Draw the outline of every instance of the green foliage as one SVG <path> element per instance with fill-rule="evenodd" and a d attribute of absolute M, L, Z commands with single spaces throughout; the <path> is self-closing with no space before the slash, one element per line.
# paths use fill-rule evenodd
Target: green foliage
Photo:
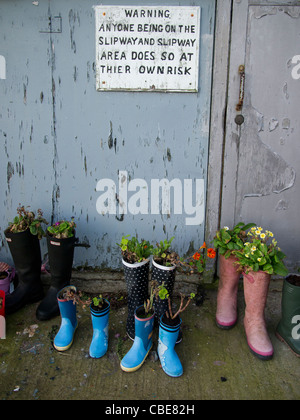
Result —
<path fill-rule="evenodd" d="M 180 265 L 180 259 L 177 253 L 170 250 L 171 244 L 175 237 L 173 237 L 169 240 L 165 240 L 158 243 L 157 243 L 155 248 L 153 248 L 153 253 L 154 261 L 159 264 L 167 267 L 178 266 Z"/>
<path fill-rule="evenodd" d="M 215 249 L 218 249 L 220 254 L 225 256 L 226 259 L 230 257 L 233 251 L 237 250 L 242 249 L 245 241 L 246 241 L 247 237 L 246 231 L 251 228 L 256 226 L 253 222 L 246 225 L 242 222 L 236 225 L 233 229 L 230 229 L 226 226 L 218 231 L 216 233 L 213 243 Z"/>
<path fill-rule="evenodd" d="M 25 209 L 25 207 L 20 205 L 17 209 L 18 216 L 15 217 L 12 223 L 9 223 L 9 227 L 8 230 L 12 233 L 19 233 L 25 231 L 29 229 L 32 235 L 36 235 L 40 240 L 45 234 L 45 233 L 42 227 L 42 223 L 47 224 L 49 223 L 43 218 L 43 214 L 40 208 L 37 212 L 37 216 L 36 218 L 35 213 Z"/>
<path fill-rule="evenodd" d="M 76 225 L 72 217 L 71 221 L 67 221 L 63 220 L 56 223 L 51 226 L 48 227 L 47 230 L 51 236 L 52 236 L 59 239 L 66 238 L 74 237 Z"/>
<path fill-rule="evenodd" d="M 93 306 L 101 309 L 103 305 L 104 301 L 104 299 L 101 294 L 100 295 L 93 298 L 92 300 Z"/>
<path fill-rule="evenodd" d="M 122 255 L 125 261 L 129 263 L 134 263 L 141 262 L 145 260 L 151 256 L 153 248 L 149 241 L 143 240 L 139 241 L 136 236 L 129 239 L 130 235 L 126 235 L 128 236 L 123 236 L 120 244 L 116 243 L 121 249 Z"/>
<path fill-rule="evenodd" d="M 247 273 L 250 271 L 263 271 L 271 275 L 274 274 L 282 276 L 287 276 L 288 271 L 283 262 L 285 255 L 277 245 L 277 242 L 274 237 L 273 233 L 267 230 L 264 233 L 262 227 L 252 227 L 247 236 L 247 241 L 244 243 L 242 248 L 233 252 L 233 253 L 238 259 L 238 265 L 240 265 L 241 269 Z"/>

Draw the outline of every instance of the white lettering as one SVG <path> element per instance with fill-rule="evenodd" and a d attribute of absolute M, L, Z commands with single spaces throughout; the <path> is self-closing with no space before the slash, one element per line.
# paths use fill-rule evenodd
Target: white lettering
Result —
<path fill-rule="evenodd" d="M 6 79 L 6 61 L 4 56 L 0 55 L 0 79 Z"/>
<path fill-rule="evenodd" d="M 292 58 L 292 64 L 296 64 L 296 66 L 292 69 L 292 73 L 291 74 L 293 79 L 297 80 L 300 79 L 300 55 L 297 55 Z"/>
<path fill-rule="evenodd" d="M 295 340 L 299 340 L 300 338 L 300 315 L 295 315 L 292 320 L 292 324 L 297 324 L 292 330 L 292 338 Z"/>
<path fill-rule="evenodd" d="M 194 181 L 190 179 L 185 179 L 183 184 L 179 178 L 171 180 L 165 179 L 151 179 L 151 192 L 147 183 L 144 179 L 133 179 L 128 184 L 128 175 L 127 171 L 119 171 L 118 190 L 115 182 L 110 179 L 102 179 L 96 183 L 96 191 L 103 193 L 98 198 L 96 202 L 96 209 L 98 213 L 102 215 L 110 214 L 117 215 L 117 203 L 120 216 L 125 215 L 129 213 L 133 215 L 141 214 L 145 215 L 149 214 L 149 208 L 152 215 L 162 214 L 170 216 L 172 214 L 180 215 L 184 213 L 191 217 L 186 217 L 186 225 L 189 226 L 201 225 L 204 221 L 204 179 L 198 179 Z M 195 182 L 195 189 L 192 187 Z"/>

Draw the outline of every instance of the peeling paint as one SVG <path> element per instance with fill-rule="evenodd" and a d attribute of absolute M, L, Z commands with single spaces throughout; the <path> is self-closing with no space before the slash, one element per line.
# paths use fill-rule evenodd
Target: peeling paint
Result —
<path fill-rule="evenodd" d="M 269 195 L 273 193 L 278 194 L 294 186 L 296 177 L 296 171 L 279 155 L 268 146 L 261 141 L 257 128 L 257 121 L 261 121 L 262 115 L 252 107 L 249 111 L 248 136 L 252 141 L 243 143 L 243 152 L 240 156 L 239 165 L 239 175 L 238 173 L 239 183 L 238 188 L 241 200 L 238 206 L 241 209 L 243 199 L 251 197 L 260 197 Z M 251 161 L 249 162 L 248 156 L 251 156 Z"/>

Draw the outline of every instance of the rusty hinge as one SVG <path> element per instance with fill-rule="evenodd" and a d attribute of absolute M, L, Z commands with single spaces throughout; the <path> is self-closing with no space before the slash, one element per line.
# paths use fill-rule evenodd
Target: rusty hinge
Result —
<path fill-rule="evenodd" d="M 50 16 L 42 20 L 42 26 L 39 32 L 42 33 L 62 33 L 62 18 L 59 16 L 53 16 L 55 17 Z"/>

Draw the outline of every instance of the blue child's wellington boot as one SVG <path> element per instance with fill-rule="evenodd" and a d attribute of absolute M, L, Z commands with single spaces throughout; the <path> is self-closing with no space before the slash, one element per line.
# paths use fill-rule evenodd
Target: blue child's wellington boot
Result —
<path fill-rule="evenodd" d="M 183 371 L 182 365 L 177 354 L 174 349 L 178 336 L 180 330 L 181 322 L 180 318 L 177 325 L 173 326 L 167 325 L 163 320 L 164 317 L 162 315 L 160 322 L 159 330 L 158 353 L 162 367 L 162 368 L 166 374 L 172 377 L 178 377 L 182 375 Z"/>
<path fill-rule="evenodd" d="M 76 303 L 71 300 L 64 299 L 62 296 L 64 292 L 69 288 L 76 292 L 77 290 L 75 286 L 67 286 L 60 291 L 57 296 L 58 303 L 61 315 L 61 325 L 57 335 L 56 336 L 53 344 L 55 349 L 59 351 L 64 351 L 68 350 L 71 346 L 73 342 L 74 334 L 77 327 L 76 307 Z"/>
<path fill-rule="evenodd" d="M 90 357 L 95 358 L 99 358 L 103 357 L 106 353 L 108 348 L 108 328 L 109 318 L 110 304 L 106 299 L 107 306 L 101 310 L 96 310 L 91 307 L 91 314 L 93 329 L 93 334 L 92 341 L 90 345 L 89 352 Z"/>
<path fill-rule="evenodd" d="M 141 367 L 150 351 L 152 347 L 152 338 L 154 323 L 154 314 L 147 318 L 141 318 L 139 314 L 144 311 L 144 307 L 142 306 L 136 309 L 135 316 L 135 337 L 133 345 L 129 351 L 121 361 L 121 369 L 126 372 L 133 372 L 137 370 Z"/>

